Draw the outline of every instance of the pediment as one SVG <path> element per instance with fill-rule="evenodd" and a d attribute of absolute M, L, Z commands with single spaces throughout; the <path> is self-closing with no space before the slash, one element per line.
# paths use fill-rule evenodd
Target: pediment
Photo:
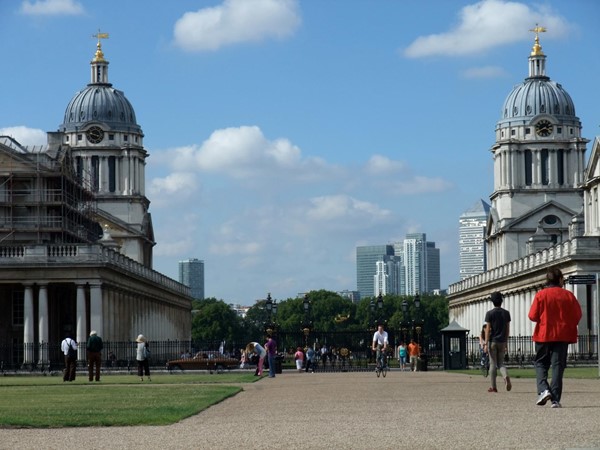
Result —
<path fill-rule="evenodd" d="M 562 228 L 567 227 L 570 221 L 577 213 L 569 208 L 553 200 L 552 200 L 539 206 L 516 218 L 503 228 L 505 231 L 513 229 L 537 229 L 539 222 L 545 217 L 551 215 L 557 216 L 562 222 L 557 228 L 561 227 Z"/>
<path fill-rule="evenodd" d="M 600 140 L 597 136 L 593 141 L 591 153 L 585 170 L 585 178 L 584 182 L 587 183 L 595 179 L 600 179 Z"/>

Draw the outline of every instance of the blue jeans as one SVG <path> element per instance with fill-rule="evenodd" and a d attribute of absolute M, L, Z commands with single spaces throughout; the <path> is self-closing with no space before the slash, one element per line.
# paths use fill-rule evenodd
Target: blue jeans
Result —
<path fill-rule="evenodd" d="M 276 355 L 274 354 L 270 354 L 269 352 L 268 356 L 269 368 L 269 377 L 275 377 L 275 373 Z"/>

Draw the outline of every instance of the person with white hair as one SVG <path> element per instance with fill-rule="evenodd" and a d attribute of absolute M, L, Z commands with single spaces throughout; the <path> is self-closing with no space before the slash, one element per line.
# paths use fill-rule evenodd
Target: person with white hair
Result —
<path fill-rule="evenodd" d="M 93 381 L 95 374 L 95 381 L 100 382 L 101 359 L 101 352 L 103 348 L 103 342 L 100 336 L 97 335 L 97 331 L 93 330 L 90 333 L 86 346 L 87 353 L 88 369 L 88 374 L 89 382 Z"/>
<path fill-rule="evenodd" d="M 148 381 L 151 381 L 150 375 L 149 364 L 150 352 L 149 348 L 148 343 L 144 335 L 140 334 L 136 339 L 137 345 L 136 361 L 137 361 L 138 376 L 140 377 L 140 381 L 144 381 L 144 375 L 148 377 Z"/>

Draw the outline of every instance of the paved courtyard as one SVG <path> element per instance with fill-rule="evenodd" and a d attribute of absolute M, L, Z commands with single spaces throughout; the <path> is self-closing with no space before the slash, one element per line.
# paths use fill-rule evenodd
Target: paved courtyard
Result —
<path fill-rule="evenodd" d="M 513 379 L 513 391 L 506 392 L 499 377 L 499 394 L 487 393 L 488 380 L 477 374 L 468 375 L 439 372 L 401 372 L 394 370 L 385 378 L 376 378 L 375 373 L 320 373 L 310 374 L 290 372 L 244 386 L 243 392 L 195 416 L 170 426 L 48 429 L 0 429 L 0 449 L 212 449 L 216 448 L 235 449 L 472 449 L 490 448 L 507 449 L 579 449 L 600 448 L 600 381 L 565 379 L 562 409 L 535 406 L 535 379 Z"/>

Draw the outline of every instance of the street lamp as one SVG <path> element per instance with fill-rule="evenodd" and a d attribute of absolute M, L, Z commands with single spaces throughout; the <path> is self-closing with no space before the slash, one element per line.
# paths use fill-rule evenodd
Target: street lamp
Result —
<path fill-rule="evenodd" d="M 277 307 L 276 302 L 273 301 L 270 293 L 268 293 L 267 298 L 265 302 L 265 309 L 267 313 L 267 319 L 264 327 L 266 336 L 270 336 L 273 332 L 273 328 L 274 326 L 272 320 L 272 314 L 276 313 Z"/>
<path fill-rule="evenodd" d="M 403 319 L 401 324 L 402 330 L 402 338 L 404 343 L 408 342 L 407 341 L 408 323 L 407 317 L 408 319 L 408 303 L 406 299 L 401 303 L 401 307 L 403 314 Z"/>
<path fill-rule="evenodd" d="M 378 296 L 377 302 L 378 314 L 378 318 L 381 318 L 383 307 L 383 298 L 381 292 L 380 292 Z"/>
<path fill-rule="evenodd" d="M 421 345 L 422 322 L 420 319 L 420 311 L 421 303 L 420 298 L 418 292 L 417 292 L 414 299 L 415 313 L 415 325 L 416 339 L 419 350 L 423 352 Z M 425 358 L 425 356 L 422 357 Z"/>
<path fill-rule="evenodd" d="M 311 330 L 312 324 L 310 320 L 310 301 L 307 293 L 306 295 L 305 293 L 303 302 L 304 316 L 304 320 L 302 325 L 302 329 L 304 337 L 304 347 L 307 348 L 308 346 L 308 340 Z"/>

